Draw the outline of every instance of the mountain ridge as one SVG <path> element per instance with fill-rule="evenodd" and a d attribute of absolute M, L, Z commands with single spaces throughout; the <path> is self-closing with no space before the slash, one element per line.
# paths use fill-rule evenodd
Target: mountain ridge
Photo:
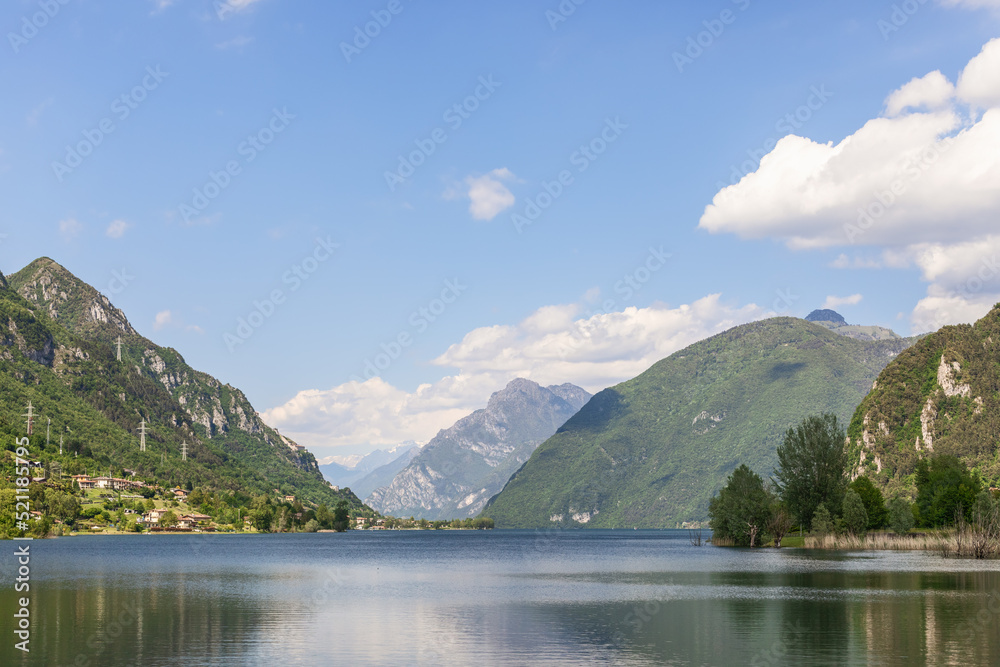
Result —
<path fill-rule="evenodd" d="M 910 339 L 864 341 L 840 335 L 822 326 L 796 318 L 778 317 L 735 327 L 674 353 L 635 378 L 598 393 L 532 455 L 485 508 L 482 515 L 494 519 L 498 528 L 541 528 L 545 526 L 619 528 L 670 528 L 706 518 L 709 497 L 741 462 L 767 477 L 777 463 L 775 451 L 786 429 L 808 415 L 829 410 L 846 422 L 886 363 L 914 341 Z"/>
<path fill-rule="evenodd" d="M 321 477 L 314 456 L 264 423 L 242 391 L 188 366 L 178 351 L 161 347 L 137 333 L 124 314 L 103 295 L 50 258 L 43 257 L 10 276 L 0 288 L 0 380 L 5 387 L 0 403 L 7 414 L 20 414 L 28 400 L 58 427 L 73 455 L 106 466 L 136 470 L 137 474 L 166 481 L 238 486 L 238 478 L 262 494 L 284 487 L 308 499 L 333 501 L 343 498 L 360 507 L 359 499 L 334 492 Z M 138 452 L 138 427 L 144 419 L 148 426 L 150 451 Z M 180 462 L 182 440 L 189 444 L 189 461 Z M 53 460 L 58 459 L 51 445 L 41 447 Z M 117 361 L 117 338 L 121 338 L 121 361 Z M 63 467 L 74 467 L 74 461 L 62 458 Z"/>
<path fill-rule="evenodd" d="M 553 433 L 590 398 L 589 393 L 571 384 L 543 387 L 529 380 L 517 377 L 501 390 L 493 393 L 486 406 L 460 419 L 450 428 L 441 430 L 387 486 L 375 490 L 365 499 L 368 504 L 382 513 L 434 519 L 475 517 L 491 496 L 501 488 L 512 472 L 526 460 L 535 447 Z"/>

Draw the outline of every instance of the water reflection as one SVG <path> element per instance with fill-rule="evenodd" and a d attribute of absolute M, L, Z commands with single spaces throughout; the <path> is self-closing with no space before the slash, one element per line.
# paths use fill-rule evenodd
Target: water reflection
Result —
<path fill-rule="evenodd" d="M 203 537 L 194 549 L 189 538 L 141 537 L 65 539 L 33 543 L 31 654 L 24 656 L 7 641 L 0 648 L 0 663 L 34 665 L 465 664 L 757 664 L 1000 664 L 1000 574 L 998 564 L 949 561 L 925 553 L 852 554 L 730 550 L 690 547 L 682 535 L 666 533 L 582 533 L 548 536 L 540 555 L 534 533 L 495 532 L 474 534 L 316 535 L 260 537 Z M 0 595 L 3 609 L 13 609 L 15 595 L 8 586 Z"/>

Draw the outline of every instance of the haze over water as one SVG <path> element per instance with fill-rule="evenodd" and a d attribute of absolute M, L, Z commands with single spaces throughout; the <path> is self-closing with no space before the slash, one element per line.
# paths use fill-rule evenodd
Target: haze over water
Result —
<path fill-rule="evenodd" d="M 861 553 L 724 549 L 690 546 L 686 531 L 460 532 L 386 531 L 262 536 L 178 536 L 67 538 L 32 543 L 32 653 L 23 658 L 4 642 L 2 665 L 344 665 L 705 664 L 805 665 L 816 664 L 999 664 L 1000 656 L 1000 563 L 947 560 L 934 553 L 904 552 Z"/>

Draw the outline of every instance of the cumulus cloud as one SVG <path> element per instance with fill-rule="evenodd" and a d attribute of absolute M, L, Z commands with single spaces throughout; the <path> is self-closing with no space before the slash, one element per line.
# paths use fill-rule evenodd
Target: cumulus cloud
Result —
<path fill-rule="evenodd" d="M 70 241 L 77 237 L 83 230 L 83 225 L 74 218 L 70 218 L 62 220 L 58 223 L 58 227 L 60 235 L 65 241 Z"/>
<path fill-rule="evenodd" d="M 932 320 L 926 314 L 934 307 L 946 315 L 933 320 L 948 323 L 978 319 L 1000 296 L 999 281 L 985 283 L 976 294 L 965 293 L 946 283 L 950 274 L 962 272 L 970 251 L 980 253 L 972 264 L 987 260 L 1000 209 L 1000 67 L 1000 38 L 989 41 L 961 72 L 954 86 L 939 70 L 911 80 L 886 96 L 884 113 L 839 142 L 820 143 L 795 135 L 786 135 L 760 163 L 758 170 L 717 193 L 698 224 L 711 233 L 732 233 L 744 238 L 775 238 L 795 249 L 866 245 L 878 250 L 880 260 L 842 255 L 831 264 L 838 268 L 863 268 L 919 266 L 929 284 L 927 298 L 919 303 L 910 320 L 915 330 L 925 331 Z"/>
<path fill-rule="evenodd" d="M 170 310 L 165 310 L 157 313 L 154 320 L 154 330 L 159 331 L 168 326 L 174 323 L 174 316 Z"/>
<path fill-rule="evenodd" d="M 513 182 L 517 178 L 506 168 L 498 168 L 482 176 L 470 176 L 465 179 L 465 185 L 467 189 L 464 196 L 470 200 L 469 210 L 475 220 L 491 220 L 515 203 L 515 197 L 503 182 Z M 455 193 L 446 193 L 446 198 L 455 198 Z"/>
<path fill-rule="evenodd" d="M 106 230 L 106 234 L 109 238 L 118 239 L 122 237 L 131 225 L 123 220 L 119 219 L 111 222 Z"/>
<path fill-rule="evenodd" d="M 699 227 L 713 233 L 734 233 L 746 238 L 780 238 L 793 248 L 824 247 L 849 244 L 896 245 L 909 242 L 957 241 L 992 231 L 1000 205 L 1000 106 L 991 106 L 978 119 L 963 113 L 964 104 L 996 103 L 1000 98 L 1000 54 L 1000 38 L 987 44 L 963 71 L 956 89 L 937 71 L 909 82 L 886 98 L 886 115 L 872 120 L 841 142 L 821 144 L 800 136 L 787 135 L 763 158 L 757 171 L 719 192 L 702 215 Z"/>
<path fill-rule="evenodd" d="M 863 298 L 862 294 L 856 294 L 845 297 L 841 297 L 833 295 L 827 296 L 822 307 L 824 309 L 835 309 L 847 305 L 855 305 L 861 302 Z"/>
<path fill-rule="evenodd" d="M 914 109 L 926 108 L 933 111 L 949 105 L 955 93 L 955 87 L 941 72 L 936 70 L 920 78 L 915 78 L 889 96 L 886 101 L 886 115 L 892 117 L 897 116 L 907 108 Z"/>
<path fill-rule="evenodd" d="M 960 98 L 976 107 L 987 108 L 995 108 L 1000 107 L 1000 38 L 996 38 L 987 43 L 976 57 L 971 60 L 959 77 L 957 91 Z M 996 6 L 1000 7 L 1000 2 L 995 2 Z"/>
<path fill-rule="evenodd" d="M 386 446 L 409 440 L 424 442 L 465 415 L 484 406 L 491 393 L 498 390 L 515 377 L 525 377 L 544 385 L 572 382 L 594 392 L 638 375 L 657 361 L 690 344 L 738 324 L 766 317 L 769 313 L 755 305 L 740 307 L 726 305 L 718 295 L 710 295 L 687 305 L 672 308 L 663 304 L 608 313 L 585 313 L 581 305 L 544 306 L 517 324 L 482 327 L 471 331 L 432 362 L 439 367 L 457 369 L 456 373 L 407 393 L 377 377 L 363 382 L 349 382 L 328 390 L 304 390 L 288 402 L 262 414 L 265 421 L 316 452 L 347 445 Z"/>

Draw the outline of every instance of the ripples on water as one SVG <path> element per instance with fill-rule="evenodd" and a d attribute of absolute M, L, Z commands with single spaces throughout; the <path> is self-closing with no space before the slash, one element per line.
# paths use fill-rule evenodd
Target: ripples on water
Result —
<path fill-rule="evenodd" d="M 693 548 L 682 531 L 571 531 L 558 533 L 519 531 L 385 531 L 341 534 L 78 537 L 32 542 L 32 652 L 23 657 L 8 636 L 0 648 L 0 664 L 61 665 L 480 665 L 577 664 L 656 665 L 1000 664 L 1000 563 L 955 561 L 920 552 L 857 553 Z M 14 609 L 14 592 L 5 586 L 2 609 Z M 12 557 L 2 559 L 5 581 L 12 581 Z"/>

